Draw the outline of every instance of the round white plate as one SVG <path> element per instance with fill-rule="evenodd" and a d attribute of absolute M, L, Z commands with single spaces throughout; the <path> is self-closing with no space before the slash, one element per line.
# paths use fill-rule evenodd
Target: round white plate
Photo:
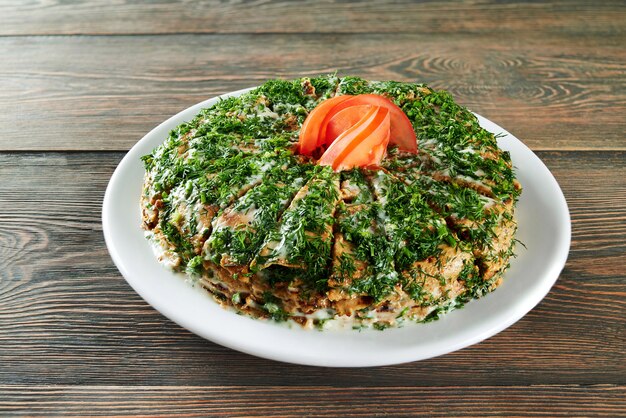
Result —
<path fill-rule="evenodd" d="M 389 365 L 431 358 L 475 344 L 501 331 L 519 320 L 546 295 L 563 269 L 570 248 L 571 228 L 568 208 L 562 192 L 553 176 L 537 156 L 515 137 L 487 119 L 479 116 L 480 125 L 491 132 L 505 134 L 499 140 L 500 147 L 510 152 L 523 191 L 516 210 L 519 227 L 517 238 L 527 246 L 516 246 L 517 258 L 513 259 L 501 287 L 480 299 L 471 301 L 462 309 L 443 315 L 440 320 L 425 324 L 408 324 L 401 328 L 384 330 L 306 330 L 242 316 L 221 307 L 198 286 L 193 287 L 179 275 L 159 264 L 142 230 L 139 203 L 144 171 L 140 157 L 149 153 L 166 139 L 170 130 L 191 119 L 203 108 L 215 104 L 220 98 L 214 98 L 188 108 L 159 125 L 139 141 L 122 160 L 111 178 L 103 201 L 103 229 L 106 243 L 113 260 L 129 284 L 151 305 L 171 320 L 202 337 L 227 347 L 258 356 L 281 361 L 309 365 L 345 367 Z M 246 89 L 223 96 L 240 95 Z"/>

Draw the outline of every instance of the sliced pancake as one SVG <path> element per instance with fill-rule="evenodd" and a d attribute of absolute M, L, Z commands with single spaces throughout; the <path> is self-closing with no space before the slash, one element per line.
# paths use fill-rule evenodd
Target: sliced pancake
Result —
<path fill-rule="evenodd" d="M 357 77 L 349 76 L 341 78 L 337 88 L 336 95 L 343 95 L 374 94 L 384 96 L 390 99 L 401 108 L 407 103 L 418 100 L 422 100 L 424 96 L 429 94 L 433 91 L 423 84 L 406 82 L 388 81 L 370 81 Z"/>
<path fill-rule="evenodd" d="M 456 232 L 457 236 L 472 252 L 480 269 L 483 283 L 472 282 L 476 285 L 481 285 L 484 290 L 497 286 L 497 275 L 507 264 L 512 253 L 513 239 L 516 228 L 516 223 L 513 217 L 513 200 L 503 201 L 485 196 L 473 189 L 458 184 L 437 180 L 422 174 L 417 170 L 408 169 L 394 174 L 408 183 L 420 188 L 425 191 L 428 203 L 445 218 L 451 228 Z M 469 290 L 475 294 L 479 290 Z"/>
<path fill-rule="evenodd" d="M 378 171 L 371 176 L 371 181 L 377 200 L 382 206 L 382 224 L 394 250 L 394 258 L 396 270 L 400 276 L 399 285 L 392 296 L 388 297 L 390 310 L 395 311 L 401 306 L 410 307 L 405 313 L 412 319 L 422 319 L 436 307 L 448 307 L 456 304 L 456 298 L 464 293 L 464 274 L 469 274 L 467 269 L 473 269 L 474 259 L 472 253 L 459 246 L 456 235 L 448 227 L 444 218 L 431 208 L 423 190 L 382 171 Z M 414 302 L 408 303 L 407 298 Z"/>
<path fill-rule="evenodd" d="M 407 268 L 415 262 L 440 253 L 440 245 L 444 244 L 455 245 L 456 237 L 448 228 L 444 219 L 429 206 L 425 198 L 424 191 L 402 181 L 394 176 L 383 171 L 373 171 L 368 174 L 377 201 L 381 206 L 381 221 L 385 232 L 394 247 L 396 266 L 401 269 Z"/>
<path fill-rule="evenodd" d="M 488 196 L 504 199 L 517 197 L 520 193 L 519 184 L 515 179 L 509 153 L 498 149 L 496 137 L 481 127 L 476 117 L 467 109 L 455 103 L 451 96 L 446 91 L 433 91 L 422 99 L 407 103 L 403 109 L 412 121 L 418 137 L 418 149 L 428 161 L 427 169 L 432 177 L 457 183 L 474 189 Z"/>
<path fill-rule="evenodd" d="M 264 99 L 263 103 L 265 107 L 262 114 L 267 115 L 274 119 L 273 133 L 282 132 L 291 145 L 295 144 L 298 139 L 299 130 L 309 112 L 313 109 L 322 101 L 333 96 L 336 90 L 339 79 L 334 75 L 311 78 L 307 77 L 295 80 L 272 80 L 252 91 Z M 262 142 L 264 138 L 276 139 L 262 131 L 257 133 L 256 137 Z"/>
<path fill-rule="evenodd" d="M 362 170 L 357 169 L 342 173 L 341 193 L 342 199 L 338 205 L 334 237 L 332 274 L 329 283 L 328 298 L 339 315 L 360 315 L 359 311 L 371 305 L 376 310 L 375 302 L 383 298 L 384 293 L 378 289 L 379 285 L 392 288 L 398 279 L 393 262 L 393 253 L 384 232 L 378 223 L 380 205 L 374 202 L 374 197 L 369 187 L 367 179 Z"/>
<path fill-rule="evenodd" d="M 193 269 L 200 268 L 202 260 L 200 256 L 205 241 L 211 233 L 211 224 L 214 217 L 254 187 L 261 184 L 268 173 L 276 170 L 280 171 L 285 164 L 293 164 L 293 157 L 274 153 L 254 154 L 234 152 L 230 158 L 210 161 L 202 160 L 195 165 L 188 160 L 201 157 L 199 153 L 181 161 L 183 169 L 175 173 L 177 179 L 173 188 L 158 192 L 159 198 L 153 207 L 158 206 L 158 223 L 152 227 L 153 236 L 160 241 L 168 241 L 176 250 L 181 259 L 180 263 L 182 268 Z"/>
<path fill-rule="evenodd" d="M 205 256 L 223 267 L 246 266 L 259 251 L 268 233 L 275 228 L 280 216 L 290 203 L 296 194 L 309 179 L 311 174 L 307 166 L 295 164 L 290 166 L 280 167 L 269 172 L 264 178 L 262 183 L 251 190 L 212 220 L 212 232 L 210 238 L 206 241 L 204 249 Z"/>
<path fill-rule="evenodd" d="M 229 135 L 235 144 L 250 146 L 259 145 L 259 141 L 270 138 L 276 138 L 277 134 L 282 137 L 286 135 L 287 142 L 293 136 L 288 133 L 297 129 L 297 111 L 305 112 L 294 107 L 288 112 L 277 113 L 273 108 L 273 103 L 263 90 L 255 89 L 247 94 L 236 97 L 230 97 L 222 100 L 212 107 L 207 109 L 203 109 L 198 117 L 199 122 L 193 136 L 201 137 L 207 135 Z"/>
<path fill-rule="evenodd" d="M 168 140 L 158 150 L 162 152 L 174 148 L 179 156 L 191 148 L 202 148 L 209 144 L 215 144 L 246 151 L 284 149 L 297 141 L 299 127 L 310 110 L 314 108 L 320 101 L 332 96 L 336 89 L 338 78 L 334 76 L 322 76 L 315 78 L 307 78 L 296 80 L 274 80 L 240 96 L 222 99 L 212 106 L 201 110 L 199 114 L 190 121 L 182 124 L 170 132 Z"/>
<path fill-rule="evenodd" d="M 232 267 L 224 267 L 209 261 L 203 261 L 206 271 L 195 279 L 205 288 L 208 289 L 217 301 L 226 306 L 234 306 L 238 311 L 247 313 L 256 317 L 271 318 L 276 320 L 283 321 L 289 318 L 304 325 L 313 325 L 312 321 L 305 315 L 314 311 L 311 307 L 310 300 L 302 297 L 301 290 L 297 283 L 291 284 L 284 282 L 276 284 L 264 279 L 260 276 L 249 272 L 240 266 Z M 320 300 L 315 308 L 324 308 L 324 301 Z"/>
<path fill-rule="evenodd" d="M 257 272 L 260 276 L 273 283 L 295 281 L 303 286 L 303 290 L 323 290 L 327 285 L 331 254 L 332 240 L 332 230 L 336 205 L 339 198 L 339 175 L 327 167 L 316 166 L 317 171 L 300 191 L 296 195 L 289 206 L 283 213 L 278 224 L 268 235 L 259 253 L 251 263 L 251 271 Z"/>
<path fill-rule="evenodd" d="M 515 199 L 519 194 L 520 185 L 514 178 L 509 155 L 505 153 L 476 149 L 469 145 L 465 148 L 459 149 L 449 145 L 438 144 L 434 141 L 420 143 L 422 155 L 429 159 L 426 163 L 429 167 L 426 171 L 435 179 L 456 183 L 464 187 L 471 188 L 486 196 L 501 199 Z"/>

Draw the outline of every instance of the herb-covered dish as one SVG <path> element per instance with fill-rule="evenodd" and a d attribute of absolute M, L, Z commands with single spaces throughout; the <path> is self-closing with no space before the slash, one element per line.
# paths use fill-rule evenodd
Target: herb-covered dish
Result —
<path fill-rule="evenodd" d="M 513 254 L 515 229 L 514 208 L 521 191 L 508 154 L 498 148 L 494 134 L 482 129 L 473 113 L 455 103 L 449 94 L 415 83 L 373 82 L 354 77 L 326 76 L 289 81 L 273 80 L 243 95 L 224 99 L 173 130 L 165 142 L 143 158 L 146 172 L 141 200 L 143 226 L 163 261 L 209 291 L 220 303 L 252 316 L 294 321 L 308 327 L 333 325 L 385 328 L 407 321 L 428 321 L 496 288 Z M 374 115 L 372 108 L 385 108 L 360 101 L 341 121 L 352 120 L 334 137 L 324 134 L 321 143 L 302 133 L 314 124 L 309 117 L 329 101 L 344 96 L 355 98 L 373 95 L 381 97 L 395 105 Z M 360 121 L 380 116 L 380 123 L 360 136 L 350 137 Z M 415 149 L 402 128 L 395 107 L 402 112 L 414 134 Z M 357 152 L 358 147 L 371 149 L 369 153 Z"/>

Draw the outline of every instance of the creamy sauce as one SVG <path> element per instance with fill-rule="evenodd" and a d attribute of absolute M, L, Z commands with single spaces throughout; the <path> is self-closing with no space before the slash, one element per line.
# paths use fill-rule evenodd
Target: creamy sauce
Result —
<path fill-rule="evenodd" d="M 465 154 L 475 154 L 476 152 L 476 150 L 472 148 L 466 148 L 458 151 L 458 153 Z"/>
<path fill-rule="evenodd" d="M 149 231 L 145 231 L 144 234 L 145 237 L 150 243 L 151 248 L 157 259 L 163 266 L 169 268 L 167 269 L 172 269 L 176 267 L 180 264 L 180 257 L 174 252 L 165 248 L 164 247 L 161 240 L 156 238 L 153 232 Z"/>
<path fill-rule="evenodd" d="M 219 216 L 215 218 L 212 222 L 212 226 L 214 231 L 226 228 L 231 228 L 243 225 L 251 225 L 254 221 L 258 212 L 258 209 L 252 205 L 243 212 L 236 212 L 228 216 Z M 236 221 L 233 225 L 233 218 Z"/>
<path fill-rule="evenodd" d="M 479 188 L 485 188 L 490 189 L 490 187 L 484 183 L 476 179 L 467 176 L 459 175 L 453 178 L 458 179 L 468 184 L 474 185 L 475 186 Z"/>
<path fill-rule="evenodd" d="M 254 114 L 249 116 L 256 116 L 262 119 L 268 119 L 266 118 L 274 119 L 278 119 L 280 116 L 276 113 L 272 111 L 269 108 L 265 107 L 261 110 L 256 110 L 258 111 Z"/>

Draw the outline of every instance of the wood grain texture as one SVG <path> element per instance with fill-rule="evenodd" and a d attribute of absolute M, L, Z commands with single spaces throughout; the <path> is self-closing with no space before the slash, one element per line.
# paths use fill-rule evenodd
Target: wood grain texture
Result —
<path fill-rule="evenodd" d="M 337 71 L 341 75 L 358 75 L 367 78 L 426 82 L 434 87 L 449 89 L 459 102 L 508 129 L 535 150 L 586 150 L 603 149 L 626 150 L 626 53 L 624 36 L 546 38 L 544 33 L 522 38 L 506 35 L 497 38 L 456 35 L 375 34 L 269 35 L 201 35 L 117 37 L 36 37 L 0 38 L 0 51 L 14 59 L 0 60 L 0 124 L 3 128 L 0 150 L 127 150 L 153 127 L 184 108 L 211 97 L 241 88 L 258 85 L 270 78 L 291 78 Z"/>
<path fill-rule="evenodd" d="M 567 385 L 623 384 L 626 373 L 625 341 L 626 251 L 626 196 L 624 152 L 543 152 L 539 154 L 561 183 L 571 211 L 574 225 L 572 250 L 564 272 L 544 301 L 516 325 L 480 344 L 436 359 L 410 364 L 377 368 L 335 369 L 289 365 L 245 355 L 205 341 L 170 322 L 140 299 L 122 278 L 108 256 L 101 232 L 100 209 L 106 183 L 123 154 L 117 153 L 0 153 L 0 259 L 4 264 L 0 268 L 0 382 L 9 385 L 193 385 L 216 386 L 259 385 L 365 387 L 384 386 Z M 586 175 L 585 181 L 567 181 L 582 172 Z"/>
<path fill-rule="evenodd" d="M 406 1 L 307 0 L 300 2 L 264 0 L 181 0 L 93 2 L 78 0 L 0 1 L 0 307 L 0 416 L 590 416 L 626 417 L 626 182 L 626 4 L 622 1 L 524 1 L 520 0 Z M 164 318 L 129 287 L 111 261 L 102 237 L 101 204 L 107 182 L 125 152 L 153 127 L 175 113 L 202 100 L 276 77 L 289 78 L 336 71 L 367 78 L 419 81 L 450 90 L 459 102 L 506 128 L 532 148 L 556 176 L 566 196 L 572 216 L 572 247 L 564 271 L 546 298 L 518 323 L 482 343 L 438 358 L 409 364 L 374 368 L 334 369 L 291 365 L 253 357 L 205 341 Z"/>
<path fill-rule="evenodd" d="M 560 34 L 582 34 L 605 35 L 624 32 L 626 17 L 626 8 L 622 1 L 518 1 L 468 0 L 459 2 L 407 1 L 303 1 L 299 2 L 256 0 L 250 1 L 164 1 L 154 2 L 116 1 L 114 5 L 104 2 L 30 0 L 26 2 L 0 2 L 0 35 L 107 34 L 238 33 L 373 33 L 396 33 L 400 32 L 419 33 L 494 33 L 504 32 L 525 33 L 542 31 L 549 35 Z"/>
<path fill-rule="evenodd" d="M 279 386 L 264 388 L 243 386 L 225 387 L 191 387 L 169 386 L 163 387 L 77 386 L 53 386 L 42 388 L 22 386 L 0 386 L 0 409 L 17 415 L 46 416 L 50 414 L 68 416 L 85 415 L 86 410 L 89 416 L 169 416 L 182 417 L 201 416 L 326 417 L 349 416 L 392 416 L 396 417 L 415 416 L 597 416 L 622 417 L 626 409 L 626 391 L 624 386 L 601 385 L 588 387 L 543 385 L 530 387 L 490 386 L 478 388 L 452 387 L 421 388 L 405 387 L 375 388 L 335 388 L 328 386 L 309 386 L 301 387 Z"/>

